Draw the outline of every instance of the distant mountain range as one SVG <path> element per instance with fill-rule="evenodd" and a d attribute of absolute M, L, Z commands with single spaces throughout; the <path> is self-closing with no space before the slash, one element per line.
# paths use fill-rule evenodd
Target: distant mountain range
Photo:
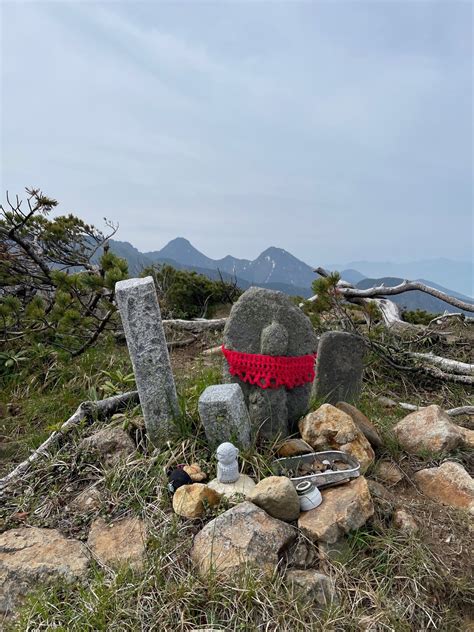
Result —
<path fill-rule="evenodd" d="M 298 259 L 290 253 L 281 248 L 271 247 L 262 252 L 255 260 L 240 259 L 230 255 L 218 260 L 211 259 L 199 251 L 186 239 L 179 237 L 171 241 L 161 250 L 143 253 L 127 242 L 110 240 L 111 250 L 128 261 L 130 274 L 139 275 L 144 267 L 154 264 L 168 264 L 180 269 L 193 270 L 214 279 L 221 277 L 225 280 L 234 280 L 243 290 L 253 285 L 279 290 L 291 295 L 307 297 L 312 295 L 311 285 L 317 277 L 312 267 Z M 394 286 L 406 278 L 422 280 L 419 274 L 383 276 L 388 266 L 392 269 L 405 269 L 413 272 L 416 264 L 377 264 L 368 262 L 358 262 L 345 265 L 328 265 L 327 269 L 340 271 L 341 277 L 358 287 L 365 288 L 376 285 Z M 390 298 L 406 309 L 423 309 L 433 313 L 458 310 L 439 300 L 421 292 L 416 291 Z M 431 271 L 451 269 L 469 279 L 469 264 L 445 260 L 432 260 Z M 427 284 L 453 296 L 472 302 L 467 296 L 448 289 L 432 281 L 423 281 Z M 428 262 L 422 260 L 419 271 L 429 272 Z M 379 273 L 368 276 L 363 271 L 373 270 L 379 265 Z M 452 276 L 459 281 L 459 276 Z"/>

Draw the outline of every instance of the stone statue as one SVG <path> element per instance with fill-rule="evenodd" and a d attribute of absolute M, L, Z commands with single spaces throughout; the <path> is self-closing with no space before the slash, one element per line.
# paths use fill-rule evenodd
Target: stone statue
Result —
<path fill-rule="evenodd" d="M 307 357 L 315 354 L 318 341 L 310 320 L 287 296 L 281 292 L 252 287 L 243 294 L 233 306 L 224 331 L 224 355 L 227 350 L 248 354 L 294 358 L 306 356 L 311 371 L 314 371 L 314 360 Z M 262 388 L 261 384 L 253 384 L 244 371 L 232 374 L 231 357 L 227 353 L 224 371 L 224 381 L 235 382 L 241 386 L 249 411 L 253 435 L 259 433 L 262 437 L 272 440 L 279 436 L 284 437 L 294 431 L 296 422 L 307 412 L 314 375 L 299 381 L 300 385 L 292 387 L 284 386 Z M 263 379 L 262 384 L 268 386 Z"/>
<path fill-rule="evenodd" d="M 216 454 L 218 462 L 217 469 L 217 478 L 220 483 L 235 483 L 239 478 L 239 467 L 237 458 L 239 454 L 239 450 L 230 442 L 224 442 L 217 449 Z"/>

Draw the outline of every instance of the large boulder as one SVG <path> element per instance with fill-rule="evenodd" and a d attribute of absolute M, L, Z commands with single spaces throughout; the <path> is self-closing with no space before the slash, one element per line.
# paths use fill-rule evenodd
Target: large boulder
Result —
<path fill-rule="evenodd" d="M 30 527 L 13 529 L 0 534 L 0 612 L 10 615 L 14 613 L 22 598 L 32 589 L 36 589 L 41 585 L 59 580 L 66 584 L 71 583 L 85 576 L 89 563 L 89 558 L 87 547 L 82 543 L 76 540 L 66 538 L 54 529 Z"/>
<path fill-rule="evenodd" d="M 96 519 L 91 526 L 87 543 L 92 552 L 101 564 L 114 567 L 126 565 L 138 570 L 143 567 L 147 536 L 145 525 L 141 519 L 134 517 L 132 518 L 125 518 L 113 523 L 108 524 L 101 518 Z"/>
<path fill-rule="evenodd" d="M 408 452 L 415 454 L 421 454 L 425 452 L 437 453 L 454 450 L 462 444 L 463 436 L 460 428 L 452 423 L 446 412 L 436 405 L 431 405 L 411 413 L 398 422 L 393 431 L 403 449 Z"/>
<path fill-rule="evenodd" d="M 296 537 L 296 530 L 288 524 L 271 517 L 264 511 L 252 503 L 243 502 L 220 515 L 206 525 L 195 537 L 191 553 L 191 558 L 202 576 L 206 576 L 211 570 L 221 577 L 232 579 L 241 571 L 250 566 L 265 574 L 272 574 L 284 552 Z"/>
<path fill-rule="evenodd" d="M 221 495 L 206 485 L 201 483 L 195 483 L 190 485 L 183 485 L 177 489 L 173 496 L 173 510 L 179 515 L 190 519 L 194 519 L 203 516 L 207 507 L 215 507 L 220 503 Z"/>
<path fill-rule="evenodd" d="M 378 432 L 373 423 L 369 420 L 367 416 L 365 415 L 354 406 L 346 402 L 338 402 L 336 405 L 337 408 L 350 415 L 353 421 L 369 442 L 374 448 L 379 448 L 383 446 L 383 442 Z"/>
<path fill-rule="evenodd" d="M 297 519 L 300 513 L 300 501 L 293 484 L 288 477 L 280 476 L 271 476 L 260 481 L 248 496 L 249 500 L 266 511 L 271 516 L 283 521 L 290 522 Z"/>
<path fill-rule="evenodd" d="M 323 502 L 320 506 L 307 512 L 303 512 L 300 516 L 298 524 L 304 535 L 314 541 L 322 541 L 330 544 L 334 543 L 343 535 L 364 525 L 374 512 L 374 507 L 365 477 L 360 477 L 348 483 L 322 491 Z"/>
<path fill-rule="evenodd" d="M 111 467 L 124 460 L 135 452 L 136 448 L 134 443 L 128 434 L 122 428 L 116 427 L 105 428 L 98 431 L 82 440 L 79 446 L 79 451 L 91 455 L 96 458 L 105 465 Z"/>
<path fill-rule="evenodd" d="M 324 404 L 315 411 L 305 416 L 299 423 L 299 427 L 302 438 L 313 447 L 315 451 L 338 450 L 348 453 L 359 461 L 363 474 L 373 462 L 375 458 L 374 452 L 369 442 L 355 424 L 350 415 L 330 404 Z"/>
<path fill-rule="evenodd" d="M 414 478 L 417 485 L 422 492 L 431 499 L 451 507 L 467 509 L 474 514 L 474 480 L 460 464 L 455 462 L 446 461 L 441 466 L 437 467 L 424 469 L 415 473 Z"/>

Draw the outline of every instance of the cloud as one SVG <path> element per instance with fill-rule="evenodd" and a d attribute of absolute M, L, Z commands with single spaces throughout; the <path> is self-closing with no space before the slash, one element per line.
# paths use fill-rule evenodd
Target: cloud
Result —
<path fill-rule="evenodd" d="M 121 222 L 119 237 L 144 250 L 155 250 L 180 233 L 211 255 L 253 257 L 270 244 L 284 247 L 311 263 L 339 260 L 438 256 L 469 257 L 472 248 L 471 121 L 472 41 L 469 6 L 458 3 L 221 3 L 7 3 L 3 5 L 2 132 L 2 190 L 20 191 L 24 185 L 36 184 L 89 221 L 98 222 L 105 215 Z"/>

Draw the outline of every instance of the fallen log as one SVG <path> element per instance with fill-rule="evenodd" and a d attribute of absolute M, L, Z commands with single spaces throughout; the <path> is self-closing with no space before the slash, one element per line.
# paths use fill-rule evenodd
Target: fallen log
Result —
<path fill-rule="evenodd" d="M 210 320 L 202 319 L 195 320 L 173 319 L 163 320 L 163 325 L 166 327 L 181 330 L 195 332 L 197 333 L 205 331 L 218 331 L 223 330 L 227 319 L 225 318 L 221 318 L 219 319 L 208 319 Z"/>
<path fill-rule="evenodd" d="M 71 417 L 63 423 L 59 430 L 55 431 L 36 449 L 32 453 L 29 457 L 18 465 L 8 474 L 4 477 L 0 479 L 0 497 L 5 488 L 15 481 L 27 471 L 31 464 L 48 454 L 49 450 L 57 445 L 61 439 L 82 421 L 87 419 L 91 419 L 97 416 L 100 418 L 108 418 L 127 407 L 130 404 L 138 403 L 139 400 L 137 391 L 133 391 L 96 401 L 86 401 L 81 403 Z"/>

